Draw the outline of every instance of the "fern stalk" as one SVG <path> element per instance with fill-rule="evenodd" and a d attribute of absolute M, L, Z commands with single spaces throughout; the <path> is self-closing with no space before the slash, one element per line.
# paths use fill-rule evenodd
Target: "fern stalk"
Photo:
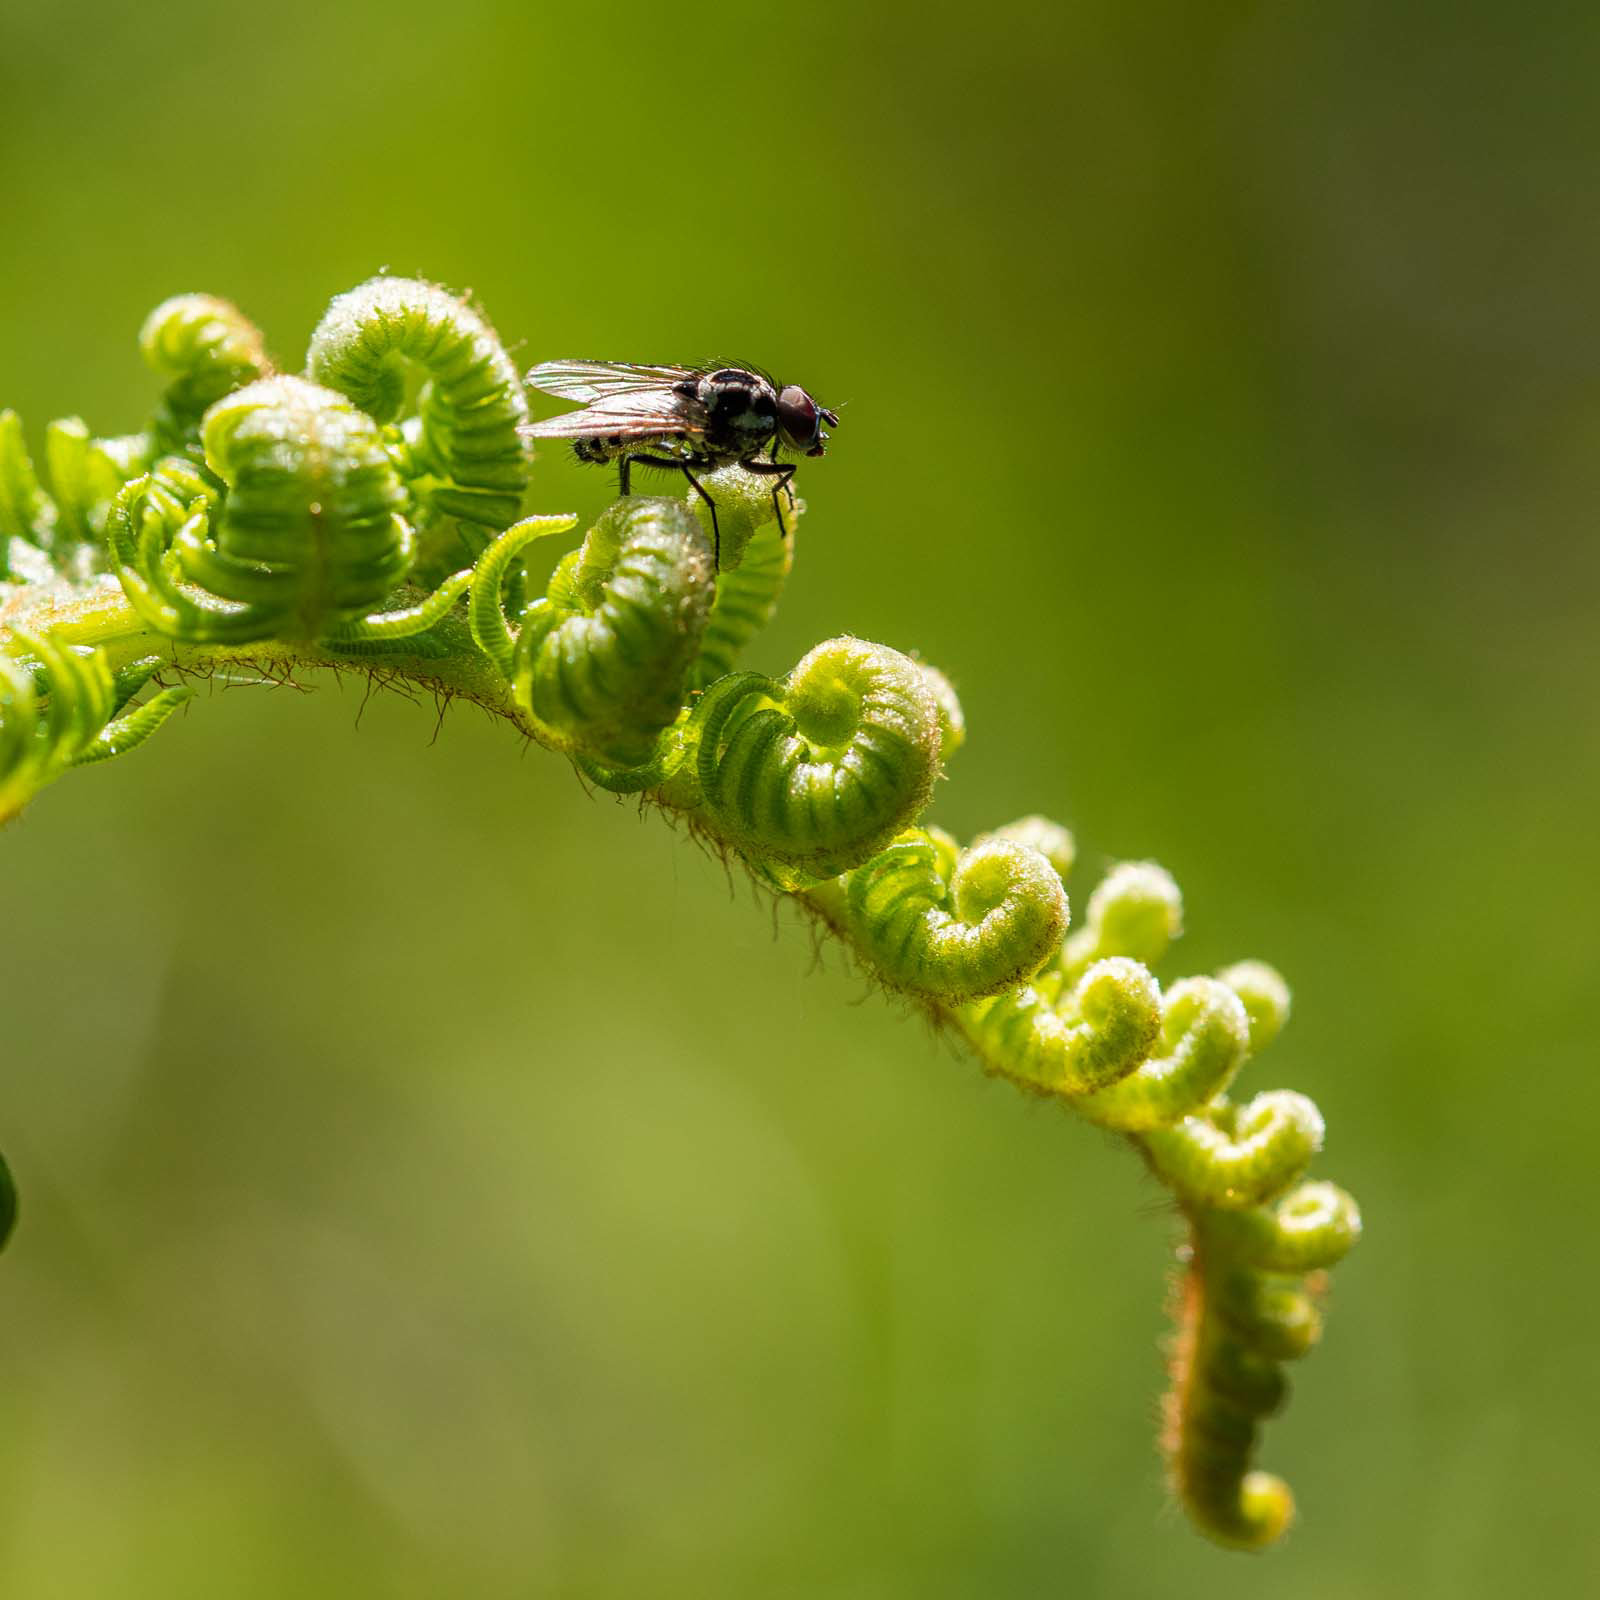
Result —
<path fill-rule="evenodd" d="M 764 886 L 804 907 L 884 989 L 906 997 L 965 1042 L 981 1068 L 1123 1137 L 1170 1194 L 1187 1227 L 1163 1444 L 1173 1489 L 1202 1533 L 1236 1548 L 1261 1549 L 1281 1536 L 1294 1511 L 1287 1485 L 1253 1466 L 1261 1424 L 1286 1394 L 1281 1368 L 1316 1342 L 1325 1274 L 1360 1235 L 1355 1202 L 1331 1184 L 1305 1179 L 1325 1132 L 1317 1107 L 1291 1090 L 1230 1099 L 1235 1078 L 1281 1032 L 1290 1004 L 1282 978 L 1257 961 L 1163 985 L 1153 972 L 1182 928 L 1178 885 L 1154 862 L 1121 863 L 1089 896 L 1083 927 L 1069 932 L 1070 833 L 1048 817 L 1020 818 L 963 845 L 926 818 L 935 783 L 965 738 L 959 699 L 937 670 L 886 646 L 848 637 L 825 640 L 782 674 L 737 669 L 740 655 L 774 610 L 794 554 L 774 519 L 769 482 L 730 467 L 706 480 L 721 509 L 721 571 L 700 503 L 639 496 L 610 507 L 535 594 L 522 562 L 533 541 L 567 535 L 575 518 L 523 515 L 529 484 L 522 387 L 494 331 L 478 311 L 432 284 L 382 277 L 336 298 L 312 338 L 304 375 L 274 372 L 258 331 L 229 303 L 197 294 L 166 301 L 146 323 L 140 343 L 166 386 L 144 431 L 100 439 L 74 418 L 47 433 L 45 488 L 12 412 L 0 413 L 0 822 L 73 767 L 117 756 L 147 740 L 189 695 L 188 679 L 242 663 L 271 678 L 331 667 L 472 701 L 571 761 L 594 783 L 671 813 Z M 15 1215 L 10 1178 L 0 1166 L 0 1238 Z"/>

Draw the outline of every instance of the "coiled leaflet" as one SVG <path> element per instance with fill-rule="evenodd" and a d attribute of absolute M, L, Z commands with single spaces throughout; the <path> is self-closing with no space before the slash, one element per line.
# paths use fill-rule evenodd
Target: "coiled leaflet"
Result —
<path fill-rule="evenodd" d="M 55 521 L 55 507 L 41 486 L 24 438 L 21 421 L 16 412 L 8 408 L 0 411 L 0 537 L 24 540 L 44 550 L 50 545 Z M 15 566 L 15 559 L 8 557 L 7 566 Z"/>
<path fill-rule="evenodd" d="M 709 571 L 707 514 L 697 499 L 628 501 L 605 515 L 530 606 L 520 557 L 531 540 L 572 526 L 572 518 L 516 518 L 528 465 L 515 429 L 525 413 L 516 376 L 488 325 L 463 303 L 426 283 L 381 278 L 338 300 L 313 339 L 310 380 L 269 378 L 258 334 L 227 304 L 189 295 L 161 306 L 146 326 L 146 349 L 170 385 L 146 432 L 102 440 L 73 418 L 49 429 L 42 489 L 13 415 L 0 413 L 0 616 L 42 615 L 0 655 L 0 812 L 14 809 L 65 766 L 116 754 L 149 734 L 183 690 L 124 711 L 124 701 L 162 659 L 205 668 L 271 637 L 271 658 L 293 665 L 382 650 L 388 672 L 450 694 L 465 694 L 557 748 L 606 789 L 647 794 L 845 936 L 879 978 L 964 1032 L 988 1068 L 1123 1133 L 1173 1193 L 1191 1229 L 1190 1266 L 1166 1445 L 1175 1485 L 1198 1525 L 1222 1541 L 1257 1545 L 1283 1528 L 1292 1503 L 1282 1482 L 1251 1467 L 1258 1424 L 1283 1398 L 1280 1365 L 1316 1338 L 1320 1273 L 1359 1233 L 1353 1202 L 1329 1184 L 1294 1184 L 1322 1138 L 1311 1102 L 1280 1091 L 1235 1108 L 1222 1097 L 1248 1053 L 1264 1049 L 1288 1017 L 1289 992 L 1273 970 L 1252 962 L 1161 989 L 1148 970 L 1182 929 L 1178 886 L 1153 862 L 1123 863 L 1089 897 L 1085 928 L 1063 939 L 1072 835 L 1040 816 L 979 836 L 967 852 L 923 817 L 935 775 L 965 737 L 960 701 L 941 673 L 884 646 L 840 638 L 818 646 L 784 678 L 735 670 L 740 650 L 771 613 L 793 555 L 772 517 L 769 485 L 734 467 L 715 476 L 725 571 Z M 137 616 L 93 574 L 109 553 Z M 133 666 L 114 677 L 86 637 Z M 467 627 L 444 616 L 470 586 Z M 59 615 L 75 643 L 48 636 Z"/>
<path fill-rule="evenodd" d="M 1062 951 L 1060 965 L 1062 976 L 1070 982 L 1095 962 L 1110 956 L 1125 956 L 1151 967 L 1160 961 L 1182 929 L 1182 896 L 1171 876 L 1155 862 L 1122 862 L 1111 868 L 1089 897 L 1084 927 L 1068 937 Z"/>
<path fill-rule="evenodd" d="M 1288 1389 L 1280 1364 L 1306 1355 L 1320 1336 L 1322 1273 L 1342 1258 L 1360 1236 L 1360 1216 L 1351 1198 L 1332 1184 L 1307 1182 L 1266 1208 L 1203 1212 L 1197 1217 L 1190 1264 L 1180 1289 L 1179 1332 L 1173 1352 L 1173 1386 L 1167 1399 L 1164 1444 L 1174 1491 L 1199 1526 L 1219 1543 L 1259 1550 L 1280 1537 L 1293 1517 L 1294 1497 L 1283 1479 L 1251 1467 L 1261 1422 L 1281 1408 Z"/>
<path fill-rule="evenodd" d="M 959 1010 L 962 1026 L 990 1069 L 1024 1086 L 1072 1098 L 1107 1086 L 1129 1075 L 1146 1059 L 1161 1030 L 1160 987 L 1143 966 L 1125 957 L 1112 957 L 1094 964 L 1071 989 L 1050 995 L 1050 985 L 1029 984 Z"/>
<path fill-rule="evenodd" d="M 1128 1132 L 1160 1128 L 1174 1122 L 1204 1104 L 1228 1085 L 1249 1048 L 1249 1023 L 1244 1008 L 1230 987 L 1214 979 L 1190 978 L 1175 985 L 1164 995 L 1159 1053 L 1148 1057 L 1128 1076 L 1076 1100 L 1073 1107 L 1086 1118 L 1107 1127 Z"/>
<path fill-rule="evenodd" d="M 0 537 L 21 541 L 51 556 L 54 570 L 85 577 L 92 566 L 111 501 L 137 460 L 137 444 L 131 455 L 124 440 L 96 440 L 80 418 L 55 419 L 46 426 L 44 459 L 49 491 L 42 486 L 25 443 L 19 417 L 10 410 L 0 412 Z M 0 574 L 9 571 L 31 582 L 28 552 L 14 547 L 0 551 Z"/>
<path fill-rule="evenodd" d="M 209 407 L 229 393 L 271 372 L 260 331 L 230 302 L 205 294 L 183 294 L 166 300 L 149 314 L 140 333 L 140 348 L 150 368 L 169 381 L 149 428 L 151 456 L 185 452 L 198 455 L 201 418 Z"/>
<path fill-rule="evenodd" d="M 730 542 L 724 534 L 724 565 L 717 578 L 715 600 L 703 634 L 699 656 L 688 675 L 688 688 L 702 689 L 734 669 L 747 644 L 771 619 L 792 565 L 797 511 L 788 513 L 789 537 L 780 536 L 775 518 L 757 529 L 736 567 L 730 567 L 727 557 Z M 770 496 L 764 501 L 770 515 Z"/>
<path fill-rule="evenodd" d="M 502 529 L 518 516 L 527 482 L 527 455 L 516 428 L 527 419 L 527 405 L 518 376 L 493 329 L 473 308 L 438 286 L 412 279 L 378 277 L 334 299 L 311 337 L 306 368 L 309 378 L 348 397 L 380 423 L 397 422 L 406 406 L 408 365 L 414 363 L 427 379 L 417 399 L 417 426 L 390 440 L 411 492 L 427 509 L 492 531 Z"/>
<path fill-rule="evenodd" d="M 1272 1203 L 1247 1209 L 1221 1209 L 1205 1213 L 1204 1225 L 1210 1244 L 1255 1267 L 1272 1273 L 1301 1274 L 1331 1267 L 1343 1258 L 1359 1239 L 1361 1228 L 1359 1210 L 1351 1197 L 1334 1183 L 1309 1181 L 1297 1185 Z"/>
<path fill-rule="evenodd" d="M 234 644 L 267 638 L 354 640 L 396 639 L 422 632 L 439 620 L 469 585 L 470 570 L 455 575 L 418 606 L 376 613 L 410 569 L 412 534 L 400 511 L 406 496 L 374 423 L 341 395 L 298 378 L 281 376 L 251 384 L 213 405 L 204 418 L 202 436 L 207 472 L 182 457 L 170 457 L 120 491 L 108 524 L 109 540 L 127 599 L 152 628 L 185 642 Z"/>
<path fill-rule="evenodd" d="M 1068 829 L 1041 815 L 1033 814 L 1018 819 L 988 833 L 981 834 L 974 841 L 974 847 L 993 838 L 1007 839 L 1029 846 L 1050 862 L 1064 883 L 1070 874 L 1076 859 L 1076 848 L 1073 836 Z M 957 715 L 961 730 L 960 737 L 964 737 L 964 721 L 960 717 L 958 704 Z M 1127 952 L 1107 952 L 1114 954 Z"/>
<path fill-rule="evenodd" d="M 546 595 L 527 609 L 513 647 L 510 674 L 516 703 L 534 719 L 556 747 L 624 767 L 650 760 L 662 733 L 678 719 L 687 691 L 687 680 L 707 624 L 714 592 L 711 548 L 700 526 L 678 500 L 632 497 L 615 505 L 597 521 L 580 549 L 561 560 Z M 472 608 L 481 648 L 487 638 L 491 655 L 503 661 L 503 645 L 480 604 Z"/>
<path fill-rule="evenodd" d="M 99 650 L 65 645 L 52 637 L 13 630 L 0 654 L 0 824 L 16 816 L 32 796 L 71 767 L 96 762 L 129 751 L 148 738 L 193 691 L 180 687 L 163 690 L 142 705 L 117 715 L 148 679 L 154 667 L 142 664 L 115 678 Z"/>
<path fill-rule="evenodd" d="M 1239 1549 L 1262 1549 L 1280 1538 L 1294 1517 L 1294 1496 L 1278 1475 L 1250 1468 L 1260 1422 L 1280 1409 L 1288 1389 L 1277 1364 L 1234 1336 L 1206 1292 L 1213 1277 L 1198 1260 L 1183 1282 L 1179 1315 L 1180 1335 L 1173 1352 L 1173 1386 L 1167 1398 L 1164 1446 L 1173 1492 L 1194 1521 L 1213 1540 Z"/>
<path fill-rule="evenodd" d="M 699 482 L 718 507 L 717 527 L 720 532 L 720 571 L 724 574 L 740 570 L 747 559 L 748 547 L 764 528 L 778 538 L 779 531 L 774 512 L 772 480 L 734 464 L 696 475 Z M 792 554 L 792 535 L 804 506 L 790 489 L 780 498 L 784 504 L 783 520 Z M 710 509 L 698 493 L 691 492 L 684 501 L 711 541 L 713 533 Z M 778 575 L 780 586 L 791 562 L 786 558 Z M 766 606 L 762 622 L 771 614 L 772 605 Z"/>
<path fill-rule="evenodd" d="M 936 839 L 915 829 L 848 875 L 847 923 L 857 945 L 881 975 L 895 987 L 955 1004 L 998 993 L 1029 976 L 1056 951 L 1066 927 L 1069 906 L 1059 875 L 1038 851 L 1012 840 L 992 838 L 962 853 L 952 865 L 945 862 Z"/>
<path fill-rule="evenodd" d="M 1323 1143 L 1324 1122 L 1314 1102 L 1293 1091 L 1281 1090 L 1260 1094 L 1240 1107 L 1219 1099 L 1172 1127 L 1154 1129 L 1144 1136 L 1145 1146 L 1155 1170 L 1184 1200 L 1197 1207 L 1242 1207 L 1256 1204 L 1281 1191 L 1302 1174 Z"/>
<path fill-rule="evenodd" d="M 835 876 L 865 862 L 917 816 L 927 802 L 938 766 L 940 739 L 937 706 L 918 665 L 895 650 L 851 637 L 816 645 L 782 681 L 755 674 L 734 674 L 711 686 L 701 702 L 697 770 L 702 806 L 718 834 L 791 887 Z"/>
<path fill-rule="evenodd" d="M 1258 1054 L 1273 1042 L 1289 1019 L 1291 1008 L 1290 990 L 1282 976 L 1271 965 L 1258 961 L 1242 961 L 1223 970 L 1216 975 L 1233 990 L 1243 1005 L 1249 1022 L 1251 1051 Z"/>

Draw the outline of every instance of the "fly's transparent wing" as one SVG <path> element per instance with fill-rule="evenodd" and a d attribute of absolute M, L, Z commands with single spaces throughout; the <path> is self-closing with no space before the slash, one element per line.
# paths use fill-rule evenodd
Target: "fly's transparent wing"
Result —
<path fill-rule="evenodd" d="M 607 438 L 632 439 L 694 436 L 705 432 L 705 412 L 697 401 L 689 400 L 659 386 L 642 392 L 612 396 L 579 410 L 521 426 L 517 432 L 532 438 Z"/>
<path fill-rule="evenodd" d="M 693 369 L 669 366 L 650 366 L 588 361 L 555 361 L 538 364 L 525 377 L 526 385 L 557 398 L 589 403 L 609 397 L 671 387 L 685 381 L 694 382 L 698 375 Z"/>

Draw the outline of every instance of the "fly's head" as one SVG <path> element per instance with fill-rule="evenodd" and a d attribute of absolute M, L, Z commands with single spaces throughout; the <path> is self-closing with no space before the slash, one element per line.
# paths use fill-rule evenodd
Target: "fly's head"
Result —
<path fill-rule="evenodd" d="M 778 428 L 783 445 L 813 458 L 824 455 L 828 434 L 821 430 L 824 422 L 831 427 L 838 427 L 838 415 L 832 411 L 819 407 L 809 393 L 799 386 L 788 385 L 779 392 L 776 403 Z"/>

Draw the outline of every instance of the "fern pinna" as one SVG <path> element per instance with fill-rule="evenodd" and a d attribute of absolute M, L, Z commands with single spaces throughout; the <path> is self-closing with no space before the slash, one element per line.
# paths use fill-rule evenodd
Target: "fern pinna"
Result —
<path fill-rule="evenodd" d="M 186 294 L 155 309 L 141 346 L 166 388 L 141 433 L 99 438 L 74 418 L 46 430 L 42 484 L 14 413 L 0 413 L 0 821 L 65 772 L 142 744 L 190 694 L 189 676 L 243 661 L 274 677 L 308 665 L 353 667 L 472 699 L 576 764 L 590 782 L 672 813 L 768 889 L 805 907 L 885 989 L 908 998 L 964 1042 L 981 1067 L 1125 1139 L 1169 1193 L 1184 1225 L 1163 1444 L 1173 1489 L 1199 1529 L 1221 1543 L 1254 1550 L 1278 1539 L 1294 1513 L 1288 1486 L 1254 1466 L 1260 1425 L 1285 1399 L 1283 1366 L 1316 1343 L 1325 1275 L 1360 1235 L 1356 1204 L 1334 1185 L 1305 1176 L 1325 1134 L 1316 1105 L 1288 1089 L 1232 1098 L 1236 1079 L 1275 1039 L 1289 1016 L 1289 991 L 1273 969 L 1253 961 L 1163 984 L 1154 973 L 1182 925 L 1178 886 L 1153 862 L 1118 864 L 1090 894 L 1080 928 L 1069 932 L 1070 833 L 1041 815 L 998 826 L 964 845 L 926 818 L 935 783 L 965 737 L 960 702 L 937 670 L 888 646 L 846 636 L 821 642 L 784 673 L 740 670 L 736 664 L 777 603 L 795 552 L 777 525 L 769 482 L 729 466 L 707 479 L 721 512 L 720 571 L 701 501 L 628 497 L 605 512 L 537 592 L 522 563 L 532 542 L 569 534 L 576 518 L 525 514 L 529 475 L 523 388 L 495 332 L 473 307 L 426 282 L 381 277 L 335 299 L 312 337 L 303 373 L 276 372 L 258 331 L 228 302 Z M 0 1166 L 0 1237 L 16 1214 L 10 1175 Z"/>

